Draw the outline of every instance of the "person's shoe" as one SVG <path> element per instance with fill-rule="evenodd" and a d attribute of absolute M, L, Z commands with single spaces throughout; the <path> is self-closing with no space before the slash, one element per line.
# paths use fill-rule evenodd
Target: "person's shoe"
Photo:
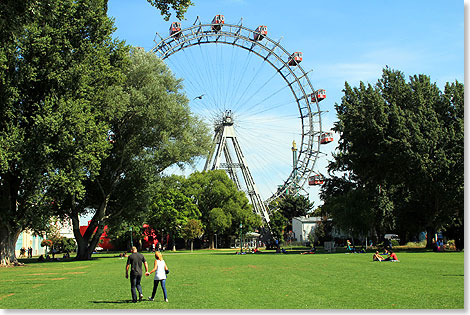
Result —
<path fill-rule="evenodd" d="M 150 297 L 147 299 L 150 301 L 154 301 L 154 298 Z"/>
<path fill-rule="evenodd" d="M 139 297 L 139 301 L 142 301 L 143 297 L 143 295 L 142 293 Z"/>
<path fill-rule="evenodd" d="M 137 300 L 132 300 L 132 303 L 137 303 Z"/>
<path fill-rule="evenodd" d="M 165 299 L 165 302 L 168 302 L 168 299 Z"/>

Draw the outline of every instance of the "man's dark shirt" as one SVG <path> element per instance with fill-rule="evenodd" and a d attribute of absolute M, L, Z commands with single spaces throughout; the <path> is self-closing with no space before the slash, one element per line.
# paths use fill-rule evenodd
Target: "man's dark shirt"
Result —
<path fill-rule="evenodd" d="M 131 276 L 142 275 L 142 263 L 146 261 L 144 256 L 140 253 L 134 253 L 129 256 L 127 261 L 127 265 L 131 265 L 131 269 L 130 274 Z"/>

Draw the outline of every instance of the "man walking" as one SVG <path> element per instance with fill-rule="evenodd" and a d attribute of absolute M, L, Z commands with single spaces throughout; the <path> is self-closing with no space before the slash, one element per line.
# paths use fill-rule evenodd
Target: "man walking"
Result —
<path fill-rule="evenodd" d="M 126 266 L 126 279 L 128 278 L 129 266 L 131 266 L 130 279 L 131 284 L 132 302 L 137 303 L 136 287 L 139 293 L 139 300 L 142 300 L 143 296 L 141 284 L 142 272 L 142 263 L 144 263 L 145 269 L 148 273 L 148 265 L 145 258 L 142 254 L 137 252 L 137 249 L 134 245 L 132 248 L 132 254 L 128 258 Z"/>

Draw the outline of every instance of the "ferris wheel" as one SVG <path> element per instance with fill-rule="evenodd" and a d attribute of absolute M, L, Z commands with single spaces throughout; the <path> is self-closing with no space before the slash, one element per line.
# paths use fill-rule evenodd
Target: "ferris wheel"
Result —
<path fill-rule="evenodd" d="M 191 27 L 182 28 L 180 22 L 173 22 L 170 27 L 169 36 L 163 37 L 157 33 L 156 45 L 151 51 L 164 61 L 176 76 L 181 78 L 193 112 L 214 126 L 214 148 L 201 169 L 221 168 L 226 170 L 238 187 L 249 195 L 256 212 L 268 223 L 271 202 L 287 194 L 304 194 L 308 185 L 322 184 L 322 176 L 314 171 L 320 152 L 320 145 L 330 142 L 331 134 L 322 132 L 321 113 L 319 102 L 327 96 L 322 88 L 315 91 L 307 74 L 300 65 L 302 58 L 302 52 L 290 53 L 278 42 L 267 36 L 267 26 L 261 25 L 254 30 L 243 26 L 242 20 L 236 24 L 225 23 L 224 15 L 216 15 L 210 23 L 203 24 L 198 17 Z M 244 185 L 235 173 L 239 169 L 243 171 Z M 229 146 L 228 139 L 233 140 Z"/>

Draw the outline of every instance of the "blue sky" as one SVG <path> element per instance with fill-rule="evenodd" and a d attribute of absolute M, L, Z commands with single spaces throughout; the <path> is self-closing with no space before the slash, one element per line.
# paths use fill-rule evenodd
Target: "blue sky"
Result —
<path fill-rule="evenodd" d="M 225 14 L 225 23 L 238 24 L 241 18 L 244 26 L 254 29 L 259 25 L 268 25 L 268 37 L 276 41 L 282 37 L 281 44 L 286 50 L 303 52 L 302 68 L 306 71 L 311 70 L 309 77 L 314 87 L 327 89 L 327 99 L 320 103 L 322 111 L 328 111 L 322 117 L 323 129 L 330 129 L 336 119 L 334 105 L 341 102 L 342 90 L 346 81 L 354 87 L 361 81 L 373 84 L 380 78 L 382 69 L 386 66 L 402 71 L 405 75 L 426 74 L 443 89 L 445 82 L 457 80 L 464 83 L 464 2 L 452 0 L 374 1 L 290 1 L 222 0 L 218 1 L 194 0 L 182 23 L 183 28 L 191 26 L 198 15 L 202 23 L 210 23 L 215 14 Z M 114 35 L 131 45 L 143 47 L 148 51 L 155 46 L 154 38 L 156 31 L 166 38 L 170 22 L 177 20 L 173 16 L 169 22 L 164 21 L 159 12 L 144 0 L 110 0 L 108 15 L 114 17 L 117 30 Z M 325 168 L 336 143 L 330 143 L 316 166 L 321 173 L 326 173 Z M 292 141 L 286 138 L 282 150 L 286 155 L 285 160 L 287 164 L 290 157 L 289 147 Z M 317 206 L 321 204 L 318 198 L 318 187 L 310 188 L 310 196 Z M 188 98 L 198 91 L 188 92 Z M 295 138 L 295 131 L 288 137 Z"/>

